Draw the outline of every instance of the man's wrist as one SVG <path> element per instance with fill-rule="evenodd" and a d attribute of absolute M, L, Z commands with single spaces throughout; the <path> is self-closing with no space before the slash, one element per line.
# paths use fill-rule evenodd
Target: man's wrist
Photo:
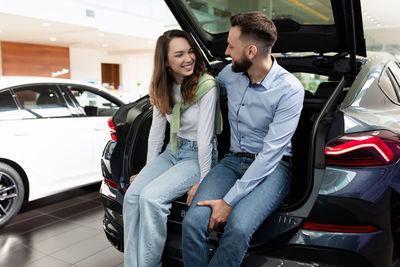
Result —
<path fill-rule="evenodd" d="M 232 199 L 227 195 L 223 198 L 224 202 L 233 207 L 235 205 L 233 204 L 232 203 Z"/>

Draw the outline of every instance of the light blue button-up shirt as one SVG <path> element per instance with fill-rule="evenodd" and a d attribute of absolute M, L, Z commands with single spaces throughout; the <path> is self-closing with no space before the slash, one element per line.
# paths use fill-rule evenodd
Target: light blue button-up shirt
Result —
<path fill-rule="evenodd" d="M 298 79 L 279 65 L 273 57 L 273 65 L 266 77 L 259 83 L 252 84 L 248 76 L 244 73 L 236 73 L 232 71 L 231 64 L 225 67 L 216 78 L 221 87 L 221 93 L 226 92 L 228 99 L 228 113 L 231 135 L 230 151 L 259 154 L 240 180 L 239 178 L 223 199 L 232 206 L 254 189 L 268 175 L 273 172 L 283 155 L 291 156 L 291 139 L 296 129 L 302 108 L 304 96 L 304 88 Z"/>

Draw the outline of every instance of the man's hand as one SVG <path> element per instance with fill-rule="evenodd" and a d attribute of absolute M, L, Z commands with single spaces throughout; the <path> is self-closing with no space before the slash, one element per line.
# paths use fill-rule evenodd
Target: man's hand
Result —
<path fill-rule="evenodd" d="M 187 193 L 188 197 L 187 195 L 187 202 L 186 200 L 187 205 L 191 206 L 194 197 L 196 193 L 200 183 L 196 183 L 196 185 L 195 183 Z"/>
<path fill-rule="evenodd" d="M 210 219 L 208 230 L 211 232 L 211 230 L 215 228 L 219 225 L 225 225 L 232 211 L 233 207 L 231 206 L 222 199 L 217 199 L 219 200 L 210 200 L 202 201 L 197 203 L 198 206 L 210 206 L 212 209 L 212 213 Z"/>
<path fill-rule="evenodd" d="M 130 177 L 130 185 L 132 183 L 137 176 L 137 174 L 133 175 Z"/>

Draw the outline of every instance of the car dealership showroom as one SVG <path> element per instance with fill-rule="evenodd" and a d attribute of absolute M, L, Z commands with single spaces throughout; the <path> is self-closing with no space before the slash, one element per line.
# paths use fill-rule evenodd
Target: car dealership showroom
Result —
<path fill-rule="evenodd" d="M 52 266 L 99 267 L 124 266 L 122 203 L 131 175 L 138 173 L 145 162 L 148 127 L 128 127 L 120 122 L 130 116 L 151 118 L 152 106 L 148 96 L 152 75 L 157 38 L 167 30 L 181 29 L 189 32 L 201 49 L 209 72 L 217 75 L 218 64 L 227 64 L 231 58 L 223 56 L 229 24 L 229 17 L 240 12 L 244 2 L 249 2 L 246 11 L 262 11 L 277 23 L 278 38 L 286 38 L 293 29 L 299 29 L 299 39 L 302 32 L 309 32 L 307 39 L 321 37 L 309 31 L 323 25 L 333 26 L 325 34 L 330 43 L 340 40 L 339 48 L 329 51 L 315 45 L 310 51 L 301 49 L 272 51 L 279 63 L 299 79 L 312 100 L 304 103 L 304 112 L 313 109 L 300 128 L 315 129 L 335 97 L 341 84 L 347 94 L 329 115 L 338 124 L 343 123 L 340 134 L 330 132 L 325 143 L 312 146 L 325 148 L 325 159 L 303 165 L 303 172 L 313 178 L 293 181 L 292 186 L 298 186 L 297 194 L 278 208 L 280 228 L 281 234 L 267 239 L 259 228 L 241 266 L 400 266 L 400 180 L 400 0 L 392 0 L 115 0 L 111 1 L 99 0 L 0 0 L 0 267 Z M 167 228 L 179 229 L 168 233 L 168 239 L 162 257 L 163 266 L 182 266 L 180 227 L 187 208 L 185 200 L 172 204 L 185 207 L 171 213 Z M 347 146 L 343 153 L 359 149 L 375 149 L 371 157 L 383 156 L 386 164 L 364 163 L 350 164 L 350 158 L 336 159 L 328 144 L 341 136 Z M 328 196 L 357 199 L 357 203 L 347 202 L 348 210 L 329 215 L 356 219 L 318 220 L 322 202 L 328 210 L 337 204 Z M 380 79 L 376 86 L 388 100 L 368 105 L 369 116 L 354 117 L 364 107 L 362 95 L 369 95 L 366 85 L 374 84 L 373 78 Z M 372 57 L 391 58 L 380 67 L 389 75 L 363 74 Z M 372 188 L 379 188 L 392 194 L 346 193 L 356 182 Z M 301 73 L 297 71 L 295 64 L 288 63 L 293 56 L 301 58 L 303 51 L 310 62 L 315 57 L 311 67 Z M 354 137 L 354 133 L 366 131 L 379 140 L 371 144 L 359 141 L 365 137 Z M 222 233 L 210 234 L 210 251 L 214 253 Z M 328 95 L 317 99 L 318 88 L 331 84 L 332 89 Z M 387 253 L 373 252 L 363 244 L 372 243 Z M 354 208 L 373 211 L 379 206 L 381 213 L 353 213 Z M 352 102 L 347 100 L 355 85 L 363 88 L 354 93 Z M 345 33 L 343 39 L 334 39 L 332 32 Z M 220 54 L 208 46 L 219 42 Z M 341 110 L 345 118 L 338 119 L 335 112 Z M 391 93 L 381 88 L 386 85 L 392 86 Z M 360 153 L 354 161 L 361 162 L 364 154 Z M 282 230 L 287 219 L 291 229 Z M 371 173 L 382 179 L 372 182 Z M 305 152 L 304 158 L 319 154 Z M 386 204 L 378 203 L 378 198 L 387 199 Z M 321 105 L 317 113 L 311 105 Z M 361 31 L 361 38 L 350 38 Z M 132 163 L 131 154 L 136 154 L 136 162 Z M 200 28 L 208 37 L 196 33 Z M 362 142 L 352 148 L 348 143 Z M 374 114 L 381 117 L 373 124 Z M 353 102 L 359 106 L 350 111 Z M 347 7 L 352 13 L 341 12 Z M 134 147 L 145 147 L 143 152 Z M 142 130 L 144 135 L 132 132 Z M 378 219 L 369 221 L 369 215 Z M 353 120 L 346 119 L 352 114 Z"/>

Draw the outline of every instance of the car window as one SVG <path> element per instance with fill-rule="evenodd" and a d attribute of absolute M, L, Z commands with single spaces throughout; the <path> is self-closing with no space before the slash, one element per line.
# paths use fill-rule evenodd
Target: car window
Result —
<path fill-rule="evenodd" d="M 240 12 L 253 11 L 259 11 L 263 12 L 272 19 L 280 19 L 284 18 L 291 19 L 300 24 L 334 24 L 332 9 L 330 0 L 312 0 L 308 1 L 286 0 L 267 0 L 263 1 L 255 0 L 249 0 L 245 1 L 241 0 L 184 0 L 184 1 L 200 24 L 207 32 L 215 34 L 229 31 L 230 27 L 229 17 Z"/>
<path fill-rule="evenodd" d="M 320 83 L 325 82 L 329 80 L 329 77 L 327 76 L 310 73 L 293 73 L 300 81 L 302 84 L 305 90 L 314 95 Z"/>
<path fill-rule="evenodd" d="M 92 91 L 90 91 L 84 88 L 79 88 L 75 87 L 69 87 L 73 95 L 76 99 L 81 107 L 82 107 L 84 111 L 87 116 L 111 116 L 118 110 L 119 106 L 115 103 L 101 95 Z"/>
<path fill-rule="evenodd" d="M 399 63 L 391 62 L 389 64 L 389 68 L 393 78 L 394 89 L 399 103 L 400 103 L 400 65 Z"/>
<path fill-rule="evenodd" d="M 12 96 L 11 92 L 9 90 L 5 90 L 7 91 L 0 92 L 0 121 L 7 120 L 25 119 L 30 118 L 35 118 L 35 116 L 34 116 L 28 112 L 19 109 L 17 105 Z"/>
<path fill-rule="evenodd" d="M 17 110 L 18 108 L 9 90 L 7 90 L 3 92 L 0 92 L 0 112 L 13 110 Z"/>
<path fill-rule="evenodd" d="M 400 102 L 399 89 L 399 85 L 393 73 L 390 68 L 386 68 L 386 69 L 382 74 L 379 81 L 379 86 L 381 89 L 385 94 L 391 101 L 399 104 Z"/>
<path fill-rule="evenodd" d="M 33 115 L 38 118 L 65 117 L 71 116 L 70 112 L 65 101 L 64 97 L 56 85 L 37 85 L 31 86 L 21 87 L 13 90 L 20 105 L 23 110 L 27 111 Z"/>

